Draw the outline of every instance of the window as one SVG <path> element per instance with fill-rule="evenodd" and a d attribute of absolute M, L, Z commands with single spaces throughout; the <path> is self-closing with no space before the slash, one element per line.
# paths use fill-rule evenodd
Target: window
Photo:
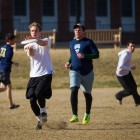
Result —
<path fill-rule="evenodd" d="M 29 0 L 14 0 L 13 3 L 14 1 L 13 5 L 14 9 L 14 13 L 13 20 L 14 29 L 16 29 L 20 31 L 21 30 L 23 31 L 28 30 L 28 25 L 30 20 L 28 19 L 30 18 L 29 15 Z"/>
<path fill-rule="evenodd" d="M 43 0 L 42 6 L 43 10 L 42 13 L 43 11 L 43 16 L 54 16 L 54 0 Z"/>
<path fill-rule="evenodd" d="M 14 0 L 14 15 L 17 16 L 26 16 L 27 13 L 25 12 L 27 11 L 26 6 L 26 0 Z"/>
<path fill-rule="evenodd" d="M 58 12 L 57 7 L 58 3 L 57 5 L 58 0 L 42 0 L 42 8 L 41 6 L 42 12 L 42 29 L 45 30 L 50 30 L 57 29 L 57 10 Z"/>
<path fill-rule="evenodd" d="M 96 20 L 96 29 L 110 29 L 110 0 L 96 0 L 95 6 Z"/>
<path fill-rule="evenodd" d="M 122 2 L 122 16 L 125 17 L 132 17 L 132 0 L 124 0 L 120 1 Z"/>
<path fill-rule="evenodd" d="M 107 0 L 96 0 L 96 16 L 100 17 L 104 17 L 107 16 L 107 8 L 108 10 L 107 4 Z"/>
<path fill-rule="evenodd" d="M 134 32 L 135 30 L 135 1 L 133 0 L 122 0 L 121 3 L 121 16 L 122 14 L 121 20 L 122 28 L 123 32 Z"/>
<path fill-rule="evenodd" d="M 84 19 L 85 21 L 84 17 L 85 19 L 84 15 L 85 11 L 84 6 L 85 0 L 69 0 L 70 4 L 69 3 L 70 8 L 69 6 L 70 10 L 70 15 L 69 19 L 70 25 L 69 27 L 70 31 L 73 31 L 73 25 L 77 22 L 81 22 L 79 23 L 84 24 Z"/>
<path fill-rule="evenodd" d="M 80 11 L 79 15 L 81 16 L 81 0 L 70 0 L 70 16 L 76 16 L 76 12 L 78 12 L 75 10 L 78 10 L 77 7 L 77 2 L 79 7 L 78 6 L 79 10 L 79 13 Z"/>

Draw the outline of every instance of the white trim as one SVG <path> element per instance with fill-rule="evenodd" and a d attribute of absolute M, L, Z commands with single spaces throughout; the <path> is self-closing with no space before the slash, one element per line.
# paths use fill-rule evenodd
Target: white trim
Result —
<path fill-rule="evenodd" d="M 107 0 L 107 16 L 105 17 L 100 17 L 96 16 L 96 29 L 110 29 L 111 25 L 110 27 L 110 0 Z"/>
<path fill-rule="evenodd" d="M 58 3 L 57 5 L 57 0 L 54 0 L 54 16 L 42 16 L 42 29 L 45 30 L 51 30 L 56 29 L 57 31 L 57 7 Z"/>
<path fill-rule="evenodd" d="M 135 30 L 135 2 L 136 1 L 132 0 L 132 17 L 121 17 L 121 21 L 122 29 L 124 32 L 134 32 Z"/>
<path fill-rule="evenodd" d="M 29 0 L 26 0 L 26 13 L 27 11 L 26 16 L 13 16 L 13 19 L 14 29 L 21 30 L 27 30 L 28 28 L 27 29 L 29 22 Z"/>
<path fill-rule="evenodd" d="M 84 24 L 84 19 L 85 21 L 84 15 L 85 11 L 84 6 L 84 0 L 81 0 L 81 12 L 80 23 L 83 24 Z M 73 31 L 73 27 L 76 22 L 76 17 L 74 16 L 70 16 L 69 19 L 70 27 L 69 25 L 69 30 L 72 31 Z"/>

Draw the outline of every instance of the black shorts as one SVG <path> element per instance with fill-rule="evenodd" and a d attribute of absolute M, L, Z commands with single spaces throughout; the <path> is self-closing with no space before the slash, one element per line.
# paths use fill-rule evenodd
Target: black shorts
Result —
<path fill-rule="evenodd" d="M 27 86 L 26 94 L 26 98 L 29 99 L 32 97 L 38 98 L 40 96 L 45 97 L 43 98 L 49 99 L 52 95 L 51 83 L 52 81 L 52 74 L 45 74 L 47 75 L 42 75 L 44 76 L 30 78 Z"/>
<path fill-rule="evenodd" d="M 11 84 L 10 76 L 10 72 L 0 71 L 0 82 L 1 82 L 5 85 Z"/>

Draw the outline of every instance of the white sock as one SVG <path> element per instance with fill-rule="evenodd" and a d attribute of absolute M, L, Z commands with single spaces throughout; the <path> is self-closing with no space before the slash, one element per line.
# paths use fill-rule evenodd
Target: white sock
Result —
<path fill-rule="evenodd" d="M 36 116 L 37 121 L 40 121 L 40 115 L 38 116 Z"/>
<path fill-rule="evenodd" d="M 46 108 L 44 107 L 45 108 L 40 108 L 40 113 L 45 112 L 46 114 Z"/>

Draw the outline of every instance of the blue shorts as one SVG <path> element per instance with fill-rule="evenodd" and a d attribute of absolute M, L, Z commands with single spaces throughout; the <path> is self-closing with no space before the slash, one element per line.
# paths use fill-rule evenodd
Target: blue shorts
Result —
<path fill-rule="evenodd" d="M 10 72 L 0 71 L 0 82 L 1 82 L 5 85 L 7 85 L 11 84 L 10 76 Z"/>
<path fill-rule="evenodd" d="M 87 93 L 91 93 L 92 89 L 92 87 L 94 79 L 94 75 L 93 71 L 92 71 L 86 75 L 82 76 L 84 75 L 81 75 L 75 71 L 71 70 L 69 71 L 70 83 L 70 88 L 76 86 L 80 88 L 81 88 L 82 91 Z"/>

